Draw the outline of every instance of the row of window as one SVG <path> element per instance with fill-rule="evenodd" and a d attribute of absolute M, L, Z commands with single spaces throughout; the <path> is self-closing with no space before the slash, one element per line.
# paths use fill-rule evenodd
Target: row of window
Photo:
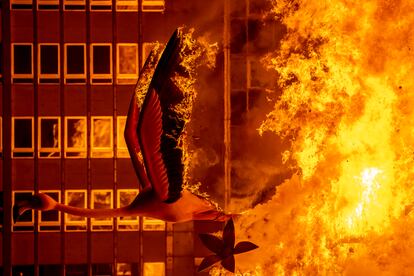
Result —
<path fill-rule="evenodd" d="M 142 0 L 141 9 L 144 12 L 165 12 L 165 0 Z M 108 11 L 112 10 L 112 0 L 89 0 L 89 7 L 91 11 Z M 132 11 L 130 12 L 138 11 L 138 0 L 116 0 L 116 11 Z M 80 11 L 85 10 L 86 6 L 86 0 L 63 0 L 63 10 L 73 10 Z M 59 0 L 37 0 L 37 10 L 59 10 Z M 10 8 L 17 10 L 25 10 L 33 8 L 33 0 L 10 0 Z"/>
<path fill-rule="evenodd" d="M 165 262 L 143 262 L 143 276 L 165 276 Z M 139 263 L 116 263 L 116 267 L 115 276 L 127 276 L 142 275 L 139 272 Z M 72 276 L 89 275 L 87 264 L 69 264 L 65 266 L 65 276 Z M 39 276 L 62 275 L 63 266 L 59 265 L 39 265 Z M 112 264 L 92 264 L 92 276 L 109 276 L 113 275 Z M 13 275 L 17 275 L 34 276 L 34 266 L 27 266 L 22 265 L 18 266 L 13 266 L 12 271 Z"/>
<path fill-rule="evenodd" d="M 38 231 L 60 231 L 61 223 L 61 213 L 56 210 L 38 212 Z M 95 189 L 91 191 L 90 208 L 97 209 L 101 209 L 114 208 L 113 190 Z M 65 190 L 65 194 L 64 203 L 70 206 L 81 208 L 87 208 L 87 190 Z M 65 214 L 65 218 L 64 231 L 87 231 L 87 218 L 68 214 Z M 34 211 L 23 213 L 19 221 L 13 224 L 13 231 L 34 231 Z M 117 217 L 117 231 L 130 231 L 139 229 L 139 217 L 135 216 L 128 217 Z M 117 189 L 117 208 L 126 206 L 132 202 L 138 194 L 138 190 L 130 189 Z M 108 218 L 91 218 L 91 231 L 112 231 L 114 226 L 114 219 L 110 217 Z M 143 217 L 143 229 L 152 231 L 157 230 L 165 230 L 165 225 L 164 221 Z M 13 191 L 13 202 L 24 200 L 32 195 L 34 191 Z M 61 194 L 60 190 L 41 190 L 40 192 L 49 195 L 57 201 L 61 203 Z"/>
<path fill-rule="evenodd" d="M 90 47 L 90 62 L 89 67 L 91 84 L 112 84 L 113 72 L 112 43 L 93 43 L 89 45 Z M 85 84 L 87 75 L 86 50 L 86 43 L 65 43 L 63 47 L 64 49 L 64 84 Z M 38 68 L 37 81 L 40 83 L 59 83 L 61 74 L 60 69 L 60 44 L 56 43 L 39 43 L 37 46 L 37 70 Z M 116 80 L 117 84 L 135 84 L 137 80 L 139 71 L 138 58 L 138 44 L 134 43 L 118 43 L 116 46 Z M 34 78 L 33 43 L 12 43 L 11 52 L 12 61 L 11 65 L 12 79 L 12 83 L 32 83 Z M 144 43 L 142 56 L 144 61 L 156 43 Z"/>
<path fill-rule="evenodd" d="M 113 133 L 113 116 L 91 116 L 90 121 L 90 157 L 95 158 L 112 158 L 114 150 L 113 145 L 113 140 L 116 139 L 117 143 L 117 157 L 122 158 L 128 158 L 129 156 L 125 141 L 123 136 L 126 120 L 126 116 L 117 116 L 117 134 L 115 139 Z M 68 116 L 64 118 L 64 158 L 86 158 L 87 150 L 87 118 L 84 116 Z M 62 130 L 60 117 L 38 117 L 38 151 L 37 153 L 39 158 L 61 158 L 61 138 Z M 34 150 L 34 117 L 12 117 L 12 158 L 33 158 L 35 153 Z M 2 135 L 0 126 L 0 152 L 2 152 Z M 3 119 L 0 116 L 0 125 Z"/>

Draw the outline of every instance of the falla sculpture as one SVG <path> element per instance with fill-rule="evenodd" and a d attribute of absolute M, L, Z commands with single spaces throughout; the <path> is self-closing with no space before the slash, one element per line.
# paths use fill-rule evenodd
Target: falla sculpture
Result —
<path fill-rule="evenodd" d="M 188 66 L 183 66 L 188 39 L 183 33 L 182 28 L 178 28 L 173 34 L 162 53 L 156 49 L 151 52 L 142 70 L 130 103 L 124 134 L 131 160 L 140 184 L 138 196 L 128 206 L 120 208 L 103 209 L 78 208 L 59 203 L 46 194 L 39 193 L 34 195 L 29 199 L 16 202 L 13 208 L 13 220 L 17 221 L 20 215 L 31 209 L 43 211 L 55 210 L 74 215 L 94 218 L 130 216 L 136 215 L 149 217 L 169 222 L 184 222 L 194 220 L 205 220 L 226 221 L 232 218 L 232 214 L 226 214 L 210 201 L 203 197 L 195 194 L 184 187 L 186 172 L 185 154 L 183 150 L 183 137 L 185 137 L 185 126 L 191 116 L 191 110 L 193 95 L 184 89 L 178 82 L 188 77 Z"/>

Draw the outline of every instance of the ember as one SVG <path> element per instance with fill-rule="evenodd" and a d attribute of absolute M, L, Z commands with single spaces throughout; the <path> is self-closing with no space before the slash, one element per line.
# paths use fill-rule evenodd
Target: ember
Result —
<path fill-rule="evenodd" d="M 414 134 L 412 130 L 414 98 L 410 94 L 414 87 L 413 74 L 414 54 L 411 48 L 414 42 L 414 1 L 367 1 L 356 3 L 348 1 L 279 1 L 273 1 L 272 15 L 286 26 L 287 32 L 277 52 L 268 54 L 263 60 L 268 69 L 275 72 L 282 92 L 274 108 L 262 125 L 259 132 L 272 131 L 289 140 L 291 149 L 283 154 L 284 160 L 295 164 L 297 173 L 278 188 L 271 201 L 257 206 L 236 222 L 238 240 L 253 238 L 259 249 L 243 256 L 238 256 L 236 262 L 239 273 L 253 275 L 412 275 L 414 271 L 414 254 L 411 249 L 413 245 L 414 214 L 411 210 L 413 200 Z M 221 275 L 217 268 L 210 274 Z"/>

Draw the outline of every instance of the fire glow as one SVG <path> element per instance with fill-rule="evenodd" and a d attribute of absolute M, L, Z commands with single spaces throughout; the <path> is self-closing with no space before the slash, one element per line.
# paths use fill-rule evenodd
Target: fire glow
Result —
<path fill-rule="evenodd" d="M 236 222 L 237 240 L 249 239 L 259 245 L 259 249 L 249 254 L 237 256 L 236 265 L 240 274 L 265 275 L 410 275 L 414 273 L 413 233 L 414 227 L 414 214 L 411 210 L 414 199 L 413 175 L 414 171 L 414 133 L 412 129 L 414 98 L 411 93 L 414 88 L 414 1 L 400 1 L 370 0 L 361 2 L 343 1 L 277 0 L 272 3 L 272 16 L 286 26 L 286 33 L 277 51 L 266 56 L 263 61 L 267 68 L 277 74 L 281 95 L 275 95 L 277 100 L 273 111 L 269 113 L 258 132 L 273 131 L 290 142 L 290 149 L 283 153 L 283 159 L 298 172 L 275 189 L 275 194 L 271 200 L 250 210 Z M 211 274 L 220 275 L 220 269 L 212 269 Z"/>

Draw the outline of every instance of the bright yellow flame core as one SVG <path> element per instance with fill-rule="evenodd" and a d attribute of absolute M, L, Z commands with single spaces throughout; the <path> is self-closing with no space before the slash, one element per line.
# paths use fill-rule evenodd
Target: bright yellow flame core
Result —
<path fill-rule="evenodd" d="M 371 230 L 380 231 L 389 223 L 388 215 L 390 206 L 390 199 L 391 197 L 389 184 L 383 175 L 383 172 L 377 168 L 368 168 L 363 170 L 360 176 L 354 177 L 354 181 L 348 183 L 347 191 L 342 192 L 341 195 L 346 197 L 348 202 L 347 206 L 343 208 L 343 215 L 336 219 L 340 228 L 342 223 L 345 223 L 345 229 L 342 230 L 346 233 L 356 235 L 365 235 L 367 229 Z"/>
<path fill-rule="evenodd" d="M 237 222 L 237 239 L 249 239 L 261 246 L 255 252 L 239 255 L 237 263 L 239 271 L 260 275 L 414 275 L 414 213 L 413 209 L 414 193 L 414 95 L 414 1 L 369 0 L 361 2 L 342 0 L 274 0 L 272 13 L 287 27 L 287 32 L 277 52 L 268 54 L 263 60 L 266 66 L 277 73 L 282 93 L 259 131 L 272 131 L 290 140 L 291 148 L 282 155 L 296 166 L 298 173 L 279 187 L 271 201 L 257 206 Z"/>

